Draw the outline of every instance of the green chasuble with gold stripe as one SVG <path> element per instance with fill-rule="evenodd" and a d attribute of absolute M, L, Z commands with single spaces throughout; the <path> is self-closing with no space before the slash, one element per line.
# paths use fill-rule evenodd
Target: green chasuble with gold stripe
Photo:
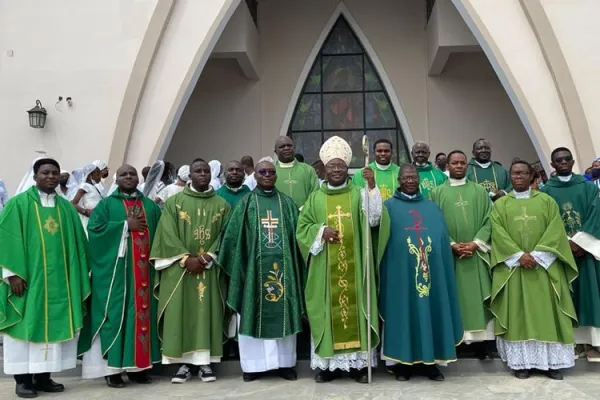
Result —
<path fill-rule="evenodd" d="M 447 181 L 448 177 L 440 170 L 433 166 L 432 162 L 428 162 L 423 166 L 416 166 L 419 176 L 419 182 L 420 192 L 424 197 L 429 198 L 429 193 L 434 189 L 442 184 Z"/>
<path fill-rule="evenodd" d="M 275 164 L 277 176 L 276 187 L 280 192 L 285 194 L 292 198 L 296 204 L 298 208 L 302 207 L 305 202 L 311 193 L 318 189 L 318 178 L 313 167 L 307 164 L 296 161 L 293 162 L 291 167 L 283 167 L 278 160 Z"/>
<path fill-rule="evenodd" d="M 307 312 L 316 354 L 323 358 L 332 357 L 337 354 L 371 350 L 379 344 L 379 338 L 375 264 L 371 262 L 371 320 L 372 340 L 371 347 L 367 342 L 367 329 L 369 329 L 366 318 L 367 301 L 366 294 L 366 272 L 364 262 L 364 247 L 363 232 L 368 223 L 362 208 L 362 202 L 359 188 L 350 181 L 347 186 L 339 189 L 329 189 L 326 183 L 309 197 L 301 212 L 296 233 L 300 249 L 309 269 L 305 293 Z M 338 230 L 342 239 L 340 244 L 325 243 L 323 248 L 315 257 L 310 251 L 322 224 Z"/>
<path fill-rule="evenodd" d="M 305 313 L 304 300 L 304 278 L 306 270 L 296 242 L 295 232 L 298 219 L 297 207 L 292 199 L 276 190 L 266 192 L 257 187 L 252 193 L 241 200 L 233 211 L 223 236 L 219 256 L 219 263 L 230 277 L 228 292 L 228 306 L 241 316 L 239 334 L 262 339 L 279 339 L 302 331 L 301 317 Z"/>
<path fill-rule="evenodd" d="M 571 295 L 571 284 L 578 275 L 577 268 L 556 202 L 548 194 L 532 191 L 529 198 L 517 199 L 512 192 L 496 201 L 491 214 L 492 230 L 492 242 L 491 261 L 493 277 L 492 287 L 491 310 L 495 317 L 495 334 L 507 341 L 535 340 L 544 342 L 574 344 L 573 326 L 578 323 Z M 541 251 L 553 253 L 557 257 L 547 270 L 538 264 L 533 270 L 517 266 L 510 268 L 504 263 L 510 257 L 519 252 L 531 253 L 533 251 Z"/>
<path fill-rule="evenodd" d="M 14 296 L 9 285 L 4 280 L 0 280 L 0 332 L 18 340 L 36 343 L 54 343 L 67 341 L 75 338 L 76 332 L 83 327 L 83 318 L 86 313 L 85 300 L 90 294 L 90 287 L 86 248 L 86 238 L 76 210 L 68 201 L 57 195 L 55 199 L 55 207 L 42 207 L 37 187 L 35 186 L 25 192 L 12 198 L 6 205 L 0 217 L 0 267 L 21 277 L 28 285 L 22 297 Z"/>
<path fill-rule="evenodd" d="M 487 168 L 482 168 L 473 158 L 469 162 L 467 169 L 467 178 L 472 181 L 484 187 L 488 193 L 496 193 L 501 190 L 505 191 L 507 193 L 512 190 L 512 186 L 509 171 L 499 163 L 491 160 L 491 165 Z"/>
<path fill-rule="evenodd" d="M 212 188 L 206 192 L 194 192 L 187 186 L 182 192 L 168 199 L 165 203 L 152 246 L 151 258 L 156 263 L 162 260 L 175 260 L 170 266 L 160 270 L 155 281 L 155 294 L 158 299 L 158 332 L 162 345 L 163 358 L 181 358 L 184 354 L 209 350 L 211 358 L 223 356 L 224 331 L 223 327 L 226 292 L 224 274 L 220 267 L 214 263 L 210 269 L 198 274 L 191 274 L 178 263 L 184 255 L 198 256 L 207 252 L 218 253 L 220 239 L 230 211 L 230 206 L 225 200 L 216 195 Z"/>

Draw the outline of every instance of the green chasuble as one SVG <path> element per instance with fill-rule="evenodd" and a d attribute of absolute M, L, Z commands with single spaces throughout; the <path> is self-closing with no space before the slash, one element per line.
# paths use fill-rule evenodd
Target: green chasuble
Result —
<path fill-rule="evenodd" d="M 216 195 L 220 196 L 227 201 L 232 209 L 233 209 L 238 202 L 251 191 L 246 185 L 242 185 L 241 187 L 236 190 L 229 188 L 226 183 L 216 191 Z"/>
<path fill-rule="evenodd" d="M 563 182 L 557 177 L 550 178 L 542 190 L 553 198 L 559 204 L 559 211 L 567 234 L 572 237 L 579 232 L 584 232 L 598 240 L 600 239 L 600 199 L 597 187 L 580 175 L 573 175 L 569 182 Z M 583 257 L 575 258 L 580 276 L 573 282 L 574 301 L 580 326 L 587 326 L 600 327 L 600 261 L 596 260 L 592 254 L 586 252 Z"/>
<path fill-rule="evenodd" d="M 305 293 L 307 313 L 316 354 L 323 358 L 330 358 L 337 354 L 368 351 L 378 345 L 379 339 L 376 282 L 374 263 L 370 262 L 371 278 L 371 316 L 372 343 L 369 347 L 367 340 L 367 329 L 369 329 L 366 318 L 366 270 L 364 264 L 364 229 L 368 224 L 366 216 L 362 210 L 362 202 L 359 188 L 350 181 L 347 186 L 336 190 L 329 189 L 326 183 L 320 189 L 312 194 L 301 211 L 296 232 L 298 244 L 309 269 Z M 335 244 L 326 243 L 316 257 L 309 252 L 313 244 L 320 229 L 323 224 L 339 231 L 342 237 L 341 243 Z"/>
<path fill-rule="evenodd" d="M 467 169 L 467 178 L 472 181 L 481 185 L 489 192 L 496 193 L 501 190 L 502 190 L 508 193 L 512 190 L 512 186 L 509 171 L 499 163 L 494 161 L 491 162 L 491 166 L 487 168 L 483 168 L 476 163 L 475 159 L 471 159 L 468 164 Z"/>
<path fill-rule="evenodd" d="M 492 207 L 492 203 L 485 189 L 473 182 L 467 180 L 465 184 L 452 186 L 449 181 L 431 192 L 431 199 L 436 203 L 443 213 L 449 232 L 451 243 L 463 243 L 478 240 L 489 246 L 491 235 L 491 223 L 489 217 Z M 492 316 L 489 310 L 489 303 L 491 295 L 491 280 L 489 252 L 485 252 L 478 248 L 473 256 L 461 259 L 453 253 L 458 294 L 464 331 L 471 332 L 485 331 L 486 327 Z"/>
<path fill-rule="evenodd" d="M 122 193 L 118 189 L 97 205 L 89 220 L 88 227 L 89 244 L 88 251 L 92 280 L 91 317 L 80 337 L 79 348 L 80 354 L 89 350 L 94 339 L 99 336 L 103 358 L 107 360 L 109 368 L 147 368 L 161 359 L 157 331 L 157 302 L 152 293 L 155 272 L 153 264 L 149 261 L 151 245 L 161 213 L 160 208 L 151 200 L 138 191 L 133 195 Z M 121 240 L 128 214 L 132 212 L 144 216 L 147 223 L 147 231 L 128 231 L 126 240 L 127 248 L 125 252 L 120 254 Z"/>
<path fill-rule="evenodd" d="M 399 185 L 398 181 L 399 171 L 400 170 L 399 166 L 393 163 L 390 163 L 388 169 L 378 169 L 377 163 L 373 162 L 368 165 L 374 172 L 375 178 L 375 182 L 379 189 L 383 201 L 385 201 L 393 196 L 396 190 Z M 363 169 L 362 168 L 353 175 L 352 181 L 355 185 L 361 188 L 366 186 L 362 173 Z"/>
<path fill-rule="evenodd" d="M 577 276 L 577 268 L 573 258 L 557 204 L 549 195 L 531 190 L 531 198 L 517 200 L 512 192 L 496 201 L 491 214 L 492 230 L 492 243 L 491 260 L 493 281 L 492 288 L 491 310 L 495 317 L 495 334 L 507 341 L 535 340 L 544 342 L 570 344 L 574 344 L 573 327 L 577 321 L 569 286 Z M 541 251 L 553 253 L 557 258 L 547 270 L 538 264 L 533 270 L 517 266 L 510 268 L 504 262 L 516 253 Z"/>
<path fill-rule="evenodd" d="M 275 164 L 277 175 L 276 188 L 282 193 L 287 195 L 293 199 L 298 208 L 302 207 L 311 193 L 318 189 L 319 183 L 318 178 L 313 167 L 307 164 L 293 161 L 293 167 L 282 167 L 278 160 Z"/>
<path fill-rule="evenodd" d="M 221 235 L 230 211 L 230 206 L 225 200 L 217 196 L 212 188 L 206 192 L 194 192 L 187 186 L 184 191 L 168 199 L 164 206 L 163 213 L 159 222 L 151 252 L 151 259 L 155 261 L 177 259 L 172 265 L 159 271 L 154 292 L 158 299 L 158 332 L 162 345 L 163 358 L 181 358 L 184 354 L 199 351 L 210 351 L 210 357 L 221 357 L 223 353 L 223 343 L 224 339 L 225 277 L 220 268 L 214 261 L 211 268 L 199 274 L 191 274 L 179 264 L 179 260 L 186 255 L 196 256 L 206 252 L 217 253 Z"/>
<path fill-rule="evenodd" d="M 305 270 L 303 261 L 296 243 L 295 232 L 298 219 L 297 206 L 291 198 L 275 190 L 266 192 L 257 187 L 251 194 L 242 199 L 232 213 L 224 234 L 219 254 L 219 263 L 230 277 L 228 292 L 228 306 L 241 316 L 239 334 L 261 339 L 279 339 L 302 331 L 301 317 L 305 313 L 304 302 L 304 280 Z"/>
<path fill-rule="evenodd" d="M 27 287 L 22 297 L 14 296 L 9 285 L 4 280 L 0 280 L 0 332 L 18 340 L 36 343 L 56 343 L 74 339 L 78 330 L 82 329 L 87 307 L 84 303 L 90 294 L 89 272 L 86 251 L 86 237 L 76 210 L 68 201 L 56 194 L 55 199 L 55 207 L 42 207 L 37 187 L 33 186 L 29 190 L 14 197 L 7 202 L 0 217 L 0 273 L 5 269 L 26 281 Z"/>
<path fill-rule="evenodd" d="M 427 162 L 425 166 L 416 166 L 419 176 L 420 192 L 424 197 L 428 198 L 431 191 L 442 184 L 447 181 L 448 177 L 440 170 L 433 166 L 431 162 Z"/>
<path fill-rule="evenodd" d="M 398 190 L 384 205 L 380 229 L 379 265 L 381 274 L 379 303 L 381 315 L 384 325 L 382 353 L 384 358 L 404 364 L 447 362 L 456 360 L 456 346 L 462 342 L 463 331 L 456 287 L 456 281 L 448 231 L 442 213 L 432 201 L 423 197 L 419 192 L 412 200 Z"/>

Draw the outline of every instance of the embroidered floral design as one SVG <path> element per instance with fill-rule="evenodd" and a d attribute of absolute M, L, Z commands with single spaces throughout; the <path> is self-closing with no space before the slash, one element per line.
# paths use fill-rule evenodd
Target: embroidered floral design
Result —
<path fill-rule="evenodd" d="M 581 216 L 578 212 L 573 209 L 572 203 L 568 202 L 563 204 L 561 208 L 562 208 L 563 212 L 561 215 L 568 235 L 571 237 L 577 233 L 581 228 Z"/>
<path fill-rule="evenodd" d="M 410 236 L 406 238 L 409 249 L 409 253 L 414 255 L 416 260 L 415 271 L 415 286 L 420 298 L 428 297 L 429 295 L 431 284 L 429 267 L 428 262 L 428 256 L 432 251 L 432 241 L 430 237 L 427 237 L 428 245 L 424 247 L 425 243 L 421 238 L 419 247 L 412 243 Z"/>
<path fill-rule="evenodd" d="M 278 302 L 284 293 L 283 278 L 283 271 L 279 270 L 278 264 L 273 262 L 273 270 L 268 272 L 270 273 L 267 276 L 267 281 L 263 285 L 266 289 L 267 293 L 265 297 L 266 300 L 272 302 Z"/>
<path fill-rule="evenodd" d="M 200 302 L 203 302 L 204 296 L 205 296 L 206 286 L 202 280 L 197 286 L 198 296 Z"/>
<path fill-rule="evenodd" d="M 179 219 L 184 221 L 188 223 L 189 224 L 191 224 L 191 219 L 187 211 L 178 211 Z"/>
<path fill-rule="evenodd" d="M 59 226 L 57 222 L 50 216 L 48 216 L 43 227 L 46 231 L 52 235 L 54 235 L 57 233 Z"/>

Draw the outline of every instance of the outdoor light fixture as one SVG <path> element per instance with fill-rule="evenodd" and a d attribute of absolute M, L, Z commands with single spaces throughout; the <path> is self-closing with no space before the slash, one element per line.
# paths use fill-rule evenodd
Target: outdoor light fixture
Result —
<path fill-rule="evenodd" d="M 46 120 L 47 113 L 40 100 L 36 100 L 36 106 L 33 108 L 27 111 L 29 115 L 29 121 L 30 127 L 35 128 L 44 128 Z"/>

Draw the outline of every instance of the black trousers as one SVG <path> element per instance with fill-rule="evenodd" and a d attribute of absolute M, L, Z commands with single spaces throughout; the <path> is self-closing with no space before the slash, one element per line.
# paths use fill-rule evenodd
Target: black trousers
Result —
<path fill-rule="evenodd" d="M 24 374 L 14 375 L 14 378 L 17 384 L 25 384 L 32 385 L 34 378 L 37 383 L 44 383 L 50 380 L 50 373 L 48 372 L 49 373 L 31 374 Z"/>

